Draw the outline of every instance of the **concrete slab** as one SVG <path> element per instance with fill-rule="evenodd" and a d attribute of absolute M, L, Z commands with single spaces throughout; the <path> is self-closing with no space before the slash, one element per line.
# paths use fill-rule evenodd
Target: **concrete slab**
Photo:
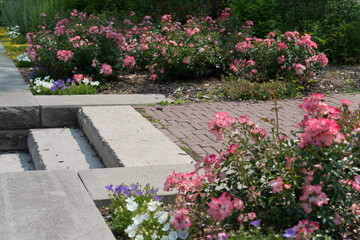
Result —
<path fill-rule="evenodd" d="M 154 166 L 136 167 L 114 168 L 82 170 L 78 173 L 87 190 L 97 206 L 110 206 L 110 201 L 108 197 L 108 192 L 105 188 L 106 185 L 114 184 L 114 186 L 122 184 L 130 185 L 131 184 L 139 184 L 143 186 L 147 184 L 158 189 L 158 195 L 162 196 L 162 201 L 170 203 L 169 202 L 173 201 L 176 191 L 166 192 L 163 189 L 167 176 L 172 174 L 174 170 L 177 172 L 189 173 L 195 170 L 194 164 L 183 164 L 179 165 L 168 165 Z"/>
<path fill-rule="evenodd" d="M 36 168 L 38 170 L 49 170 L 70 169 L 78 171 L 82 169 L 103 168 L 103 166 L 100 160 L 96 155 L 95 151 L 91 147 L 86 138 L 80 130 L 76 129 L 63 128 L 61 129 L 32 129 L 29 131 L 28 142 L 28 147 Z"/>
<path fill-rule="evenodd" d="M 13 172 L 19 172 L 30 171 L 35 170 L 35 168 L 31 158 L 29 154 L 20 152 L 18 153 L 1 153 L 0 156 L 0 173 Z"/>
<path fill-rule="evenodd" d="M 57 171 L 32 171 L 19 173 L 0 173 L 0 233 L 1 239 L 8 240 L 70 240 L 116 240 L 101 216 L 83 185 L 74 171 L 66 170 L 61 170 Z"/>
<path fill-rule="evenodd" d="M 78 120 L 80 126 L 92 145 L 99 155 L 106 167 L 118 167 L 122 166 L 129 167 L 140 166 L 161 165 L 185 164 L 190 163 L 194 160 L 189 156 L 174 143 L 169 140 L 164 134 L 157 129 L 130 106 L 117 106 L 113 107 L 82 107 L 79 111 Z"/>
<path fill-rule="evenodd" d="M 133 105 L 148 104 L 154 104 L 163 101 L 167 101 L 171 102 L 172 100 L 167 98 L 163 95 L 159 94 L 115 94 L 113 95 L 73 95 L 51 96 L 47 96 L 43 95 L 39 96 L 35 96 L 35 98 L 42 107 L 57 106 L 105 106 Z"/>
<path fill-rule="evenodd" d="M 28 130 L 23 129 L 25 130 L 0 130 L 0 151 L 17 150 L 27 150 L 27 142 Z"/>

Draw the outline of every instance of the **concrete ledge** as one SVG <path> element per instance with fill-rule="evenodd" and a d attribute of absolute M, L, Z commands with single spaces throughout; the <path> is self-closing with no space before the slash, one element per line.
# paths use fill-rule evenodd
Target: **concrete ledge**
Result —
<path fill-rule="evenodd" d="M 0 107 L 0 130 L 8 130 L 21 129 L 38 128 L 40 125 L 39 119 L 40 119 L 39 107 L 37 106 L 28 106 L 30 107 L 23 106 L 25 107 Z"/>
<path fill-rule="evenodd" d="M 40 107 L 41 111 L 41 128 L 50 128 L 71 127 L 77 127 L 78 125 L 77 118 L 77 114 L 80 107 L 78 106 L 42 106 Z"/>
<path fill-rule="evenodd" d="M 169 192 L 165 192 L 163 189 L 167 176 L 172 174 L 174 170 L 177 172 L 189 173 L 195 170 L 194 164 L 182 164 L 180 165 L 163 165 L 155 166 L 135 167 L 115 168 L 80 170 L 78 174 L 90 195 L 97 206 L 110 206 L 110 201 L 108 197 L 108 192 L 105 188 L 106 185 L 113 184 L 114 186 L 122 184 L 128 185 L 137 183 L 143 186 L 149 183 L 151 187 L 159 188 L 158 195 L 162 196 L 162 201 L 167 202 L 172 202 L 176 193 L 175 191 Z"/>
<path fill-rule="evenodd" d="M 34 165 L 31 158 L 29 154 L 21 152 L 17 153 L 1 153 L 0 156 L 0 173 L 14 172 L 18 172 L 29 171 L 35 170 Z"/>
<path fill-rule="evenodd" d="M 7 150 L 27 150 L 27 142 L 28 130 L 0 130 L 0 151 Z"/>
<path fill-rule="evenodd" d="M 8 240 L 65 240 L 116 240 L 97 209 L 83 185 L 75 172 L 68 170 L 60 170 L 58 171 L 38 171 L 15 173 L 0 173 L 0 233 L 1 239 Z"/>

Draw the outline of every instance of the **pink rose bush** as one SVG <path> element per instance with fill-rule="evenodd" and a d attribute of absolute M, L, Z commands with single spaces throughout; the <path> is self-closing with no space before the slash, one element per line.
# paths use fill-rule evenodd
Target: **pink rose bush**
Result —
<path fill-rule="evenodd" d="M 197 161 L 193 173 L 174 173 L 166 179 L 164 191 L 177 190 L 176 205 L 178 220 L 174 220 L 175 229 L 186 229 L 190 232 L 210 224 L 218 226 L 223 226 L 223 230 L 235 230 L 247 231 L 255 228 L 265 233 L 272 232 L 283 234 L 284 238 L 303 239 L 310 239 L 315 236 L 326 238 L 341 239 L 358 226 L 360 209 L 360 110 L 349 110 L 353 102 L 342 99 L 340 108 L 325 104 L 325 95 L 316 93 L 305 99 L 300 106 L 304 111 L 304 118 L 298 125 L 298 132 L 289 136 L 279 133 L 278 124 L 276 119 L 266 121 L 273 124 L 273 133 L 268 133 L 245 116 L 234 119 L 227 113 L 218 112 L 209 123 L 209 131 L 213 133 L 218 140 L 224 140 L 225 146 L 218 155 L 210 155 L 203 160 Z M 315 47 L 308 37 L 304 37 L 300 47 Z M 213 233 L 207 239 L 217 239 L 217 234 Z M 276 104 L 275 109 L 279 111 Z"/>

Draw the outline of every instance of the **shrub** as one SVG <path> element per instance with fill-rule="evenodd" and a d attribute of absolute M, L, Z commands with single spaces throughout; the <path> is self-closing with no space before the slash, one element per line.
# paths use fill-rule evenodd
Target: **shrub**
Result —
<path fill-rule="evenodd" d="M 110 78 L 118 75 L 122 72 L 122 68 L 123 61 L 126 57 L 125 53 L 127 46 L 125 39 L 113 26 L 113 22 L 91 15 L 87 16 L 84 12 L 78 13 L 75 9 L 71 14 L 70 18 L 59 19 L 54 27 L 49 27 L 44 19 L 43 25 L 40 26 L 40 31 L 33 33 L 31 32 L 27 34 L 27 38 L 29 46 L 27 51 L 35 65 L 41 66 L 44 72 L 38 71 L 37 76 L 42 77 L 49 75 L 55 79 L 64 79 L 71 78 L 76 80 L 76 76 L 82 75 L 98 81 L 105 81 Z"/>
<path fill-rule="evenodd" d="M 240 116 L 236 121 L 226 113 L 216 112 L 215 118 L 209 122 L 209 131 L 213 133 L 218 140 L 225 139 L 226 146 L 218 156 L 211 155 L 196 163 L 194 172 L 186 174 L 175 172 L 167 177 L 164 190 L 177 189 L 178 193 L 176 200 L 178 209 L 188 210 L 193 224 L 192 228 L 201 227 L 203 222 L 207 225 L 220 224 L 229 231 L 238 229 L 241 225 L 245 230 L 257 228 L 263 232 L 277 232 L 287 238 L 306 239 L 313 237 L 342 239 L 350 231 L 359 226 L 360 172 L 360 110 L 350 111 L 348 107 L 352 102 L 343 99 L 341 109 L 327 105 L 322 94 L 313 94 L 310 98 L 306 98 L 300 108 L 304 109 L 304 119 L 298 124 L 300 139 L 293 140 L 280 133 L 277 117 L 269 121 L 274 127 L 271 135 L 244 116 Z"/>

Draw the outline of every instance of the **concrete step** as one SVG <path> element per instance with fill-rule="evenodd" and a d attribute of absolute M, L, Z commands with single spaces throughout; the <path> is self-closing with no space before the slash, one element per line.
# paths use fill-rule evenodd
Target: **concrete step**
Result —
<path fill-rule="evenodd" d="M 133 167 L 138 166 L 161 165 L 186 164 L 190 163 L 194 160 L 182 150 L 136 111 L 130 106 L 113 106 L 109 107 L 82 107 L 79 111 L 78 117 L 79 125 L 99 155 L 106 167 Z"/>
<path fill-rule="evenodd" d="M 48 170 L 71 169 L 77 171 L 83 169 L 103 168 L 103 165 L 81 131 L 77 129 L 65 128 L 58 128 L 56 129 L 30 129 L 28 137 L 28 147 L 36 168 L 38 170 Z"/>
<path fill-rule="evenodd" d="M 15 152 L 17 153 L 1 153 L 0 156 L 0 173 L 13 172 L 17 172 L 30 171 L 35 170 L 35 168 L 31 158 L 29 154 L 27 153 L 19 152 Z"/>
<path fill-rule="evenodd" d="M 114 168 L 94 169 L 82 170 L 78 172 L 78 174 L 93 200 L 97 206 L 110 206 L 110 200 L 107 193 L 109 193 L 104 186 L 112 184 L 114 188 L 118 185 L 125 184 L 125 185 L 138 184 L 144 187 L 148 183 L 151 187 L 159 189 L 158 190 L 157 194 L 162 197 L 162 202 L 174 202 L 174 196 L 178 193 L 175 191 L 165 192 L 163 189 L 168 175 L 172 175 L 173 171 L 178 172 L 189 173 L 195 170 L 195 164 L 182 164 L 178 165 L 145 166 L 137 167 Z"/>
<path fill-rule="evenodd" d="M 115 238 L 103 219 L 75 171 L 67 170 L 58 170 L 54 171 L 41 171 L 6 173 L 0 173 L 0 239 L 5 240 L 95 240 L 115 240 Z"/>

